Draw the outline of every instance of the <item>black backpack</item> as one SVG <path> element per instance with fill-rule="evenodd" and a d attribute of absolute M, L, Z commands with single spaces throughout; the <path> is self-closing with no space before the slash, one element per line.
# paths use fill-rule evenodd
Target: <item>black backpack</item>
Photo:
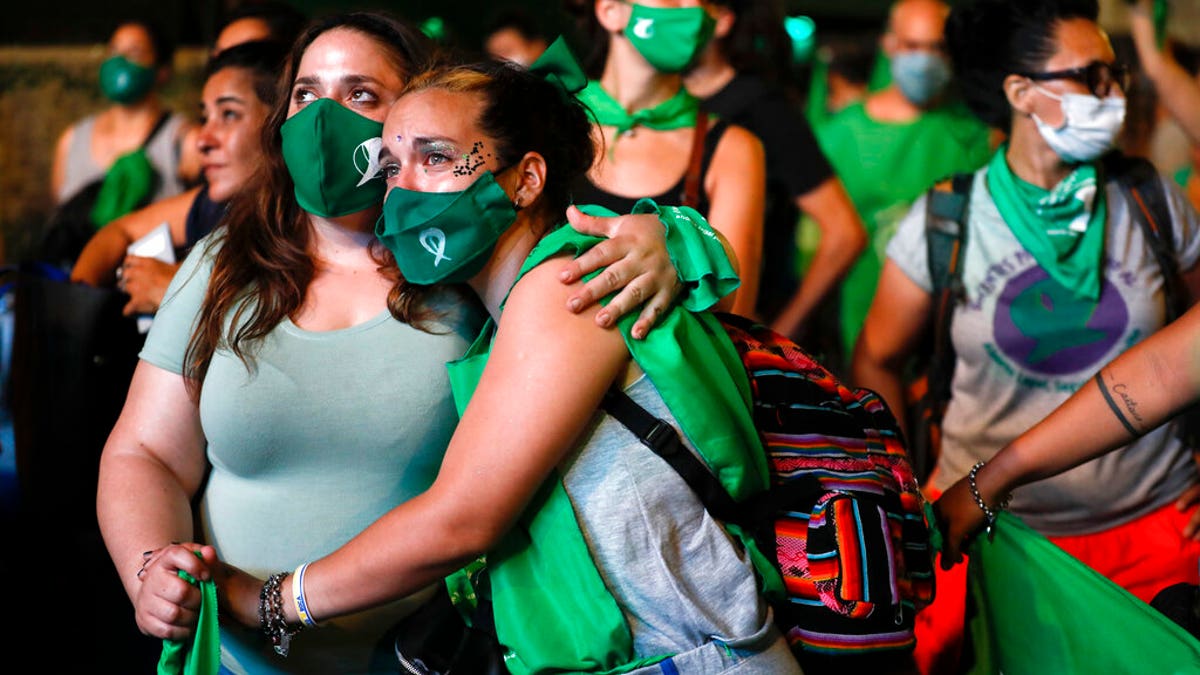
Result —
<path fill-rule="evenodd" d="M 952 317 L 955 306 L 966 299 L 961 275 L 973 174 L 957 174 L 948 180 L 940 182 L 928 191 L 925 229 L 929 269 L 933 285 L 934 315 L 931 328 L 932 354 L 924 366 L 926 388 L 909 417 L 913 466 L 920 480 L 927 478 L 939 444 L 942 419 L 949 400 L 956 357 L 950 335 Z M 1177 264 L 1170 213 L 1159 173 L 1147 159 L 1111 152 L 1102 158 L 1101 169 L 1104 182 L 1115 182 L 1134 206 L 1135 220 L 1142 230 L 1163 273 L 1167 324 L 1182 315 L 1192 301 Z M 1200 428 L 1190 422 L 1181 425 L 1183 440 L 1193 448 L 1200 448 Z M 1184 411 L 1182 419 L 1186 422 L 1197 417 Z"/>

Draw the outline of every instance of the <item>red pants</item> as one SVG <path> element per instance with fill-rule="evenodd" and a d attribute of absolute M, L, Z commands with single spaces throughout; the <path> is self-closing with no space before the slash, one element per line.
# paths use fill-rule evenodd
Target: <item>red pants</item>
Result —
<path fill-rule="evenodd" d="M 1180 513 L 1172 503 L 1133 521 L 1095 534 L 1048 538 L 1055 544 L 1148 604 L 1161 589 L 1181 582 L 1200 583 L 1200 543 L 1183 537 L 1182 532 L 1195 509 Z M 915 629 L 917 640 L 914 657 L 922 675 L 945 675 L 962 672 L 959 663 L 963 641 L 967 588 L 967 566 L 964 562 L 947 571 L 935 564 L 935 601 L 917 615 Z"/>

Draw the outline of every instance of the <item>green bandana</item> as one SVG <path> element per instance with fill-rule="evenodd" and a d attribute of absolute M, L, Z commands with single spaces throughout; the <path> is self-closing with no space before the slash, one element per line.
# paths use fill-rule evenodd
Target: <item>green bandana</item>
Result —
<path fill-rule="evenodd" d="M 1014 175 L 1005 158 L 1007 144 L 1003 144 L 995 154 L 988 168 L 987 185 L 1001 216 L 1020 243 L 1055 281 L 1079 296 L 1094 301 L 1100 299 L 1101 273 L 1107 211 L 1104 197 L 1105 193 L 1095 162 L 1081 164 L 1049 192 Z"/>
<path fill-rule="evenodd" d="M 594 113 L 597 123 L 603 126 L 615 126 L 618 136 L 638 126 L 656 130 L 670 130 L 694 126 L 698 109 L 698 99 L 693 96 L 683 87 L 671 98 L 653 107 L 629 113 L 603 89 L 599 82 L 592 80 L 578 95 L 579 100 Z"/>

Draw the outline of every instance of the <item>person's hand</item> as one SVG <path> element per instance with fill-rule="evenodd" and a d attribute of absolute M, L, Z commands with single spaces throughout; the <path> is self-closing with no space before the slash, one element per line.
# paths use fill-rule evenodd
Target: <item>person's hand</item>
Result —
<path fill-rule="evenodd" d="M 937 524 L 942 533 L 943 545 L 940 557 L 940 563 L 943 569 L 948 570 L 963 560 L 963 552 L 986 523 L 986 516 L 976 503 L 970 491 L 968 480 L 965 476 L 948 489 L 932 504 Z"/>
<path fill-rule="evenodd" d="M 134 256 L 127 256 L 119 272 L 118 287 L 131 297 L 123 309 L 123 315 L 130 316 L 136 314 L 151 314 L 156 312 L 163 299 L 165 292 L 177 269 L 178 265 L 163 262 L 154 258 Z"/>
<path fill-rule="evenodd" d="M 614 291 L 620 291 L 608 304 L 597 312 L 596 323 L 604 328 L 614 325 L 617 319 L 642 306 L 641 312 L 631 331 L 634 339 L 641 339 L 647 334 L 682 289 L 682 284 L 666 250 L 664 227 L 656 214 L 628 215 L 608 218 L 588 216 L 572 205 L 567 211 L 568 221 L 573 228 L 582 233 L 609 237 L 563 267 L 559 278 L 565 283 L 572 283 L 596 269 L 605 268 L 603 272 L 587 283 L 567 301 L 569 310 L 578 313 Z"/>
<path fill-rule="evenodd" d="M 181 570 L 199 580 L 212 579 L 211 566 L 217 562 L 213 547 L 192 543 L 170 545 L 143 555 L 144 563 L 137 576 L 140 584 L 134 598 L 135 620 L 142 633 L 161 639 L 182 640 L 190 637 L 194 632 L 198 619 L 202 595 L 199 588 L 178 575 Z M 196 555 L 197 550 L 202 557 Z"/>
<path fill-rule="evenodd" d="M 1200 502 L 1200 485 L 1193 485 L 1182 493 L 1175 503 L 1176 508 L 1181 512 L 1188 510 Z M 1196 509 L 1189 520 L 1183 531 L 1183 535 L 1187 538 L 1200 541 L 1200 509 Z"/>

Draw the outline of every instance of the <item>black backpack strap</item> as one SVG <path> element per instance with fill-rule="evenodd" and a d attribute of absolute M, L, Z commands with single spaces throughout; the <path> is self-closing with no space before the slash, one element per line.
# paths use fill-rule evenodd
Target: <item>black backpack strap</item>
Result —
<path fill-rule="evenodd" d="M 676 430 L 669 424 L 653 415 L 622 391 L 612 387 L 601 402 L 601 408 L 624 426 L 645 445 L 668 463 L 684 480 L 695 493 L 711 515 L 719 520 L 739 523 L 742 510 L 703 462 L 684 446 Z"/>
<path fill-rule="evenodd" d="M 1149 161 L 1143 158 L 1113 153 L 1105 156 L 1102 166 L 1106 180 L 1115 181 L 1133 207 L 1134 219 L 1141 228 L 1163 275 L 1167 322 L 1173 321 L 1185 312 L 1191 304 L 1191 298 L 1180 272 L 1176 255 L 1171 215 L 1167 202 L 1167 197 L 1157 170 Z"/>
<path fill-rule="evenodd" d="M 950 387 L 956 359 L 950 333 L 951 323 L 954 307 L 965 295 L 961 268 L 966 240 L 966 228 L 970 195 L 975 175 L 963 172 L 939 183 L 927 193 L 925 230 L 927 249 L 927 260 L 933 286 L 934 314 L 932 326 L 933 350 L 926 373 L 927 389 L 917 407 L 910 452 L 914 470 L 918 480 L 923 482 L 932 469 L 932 428 L 940 425 L 944 408 L 950 397 Z"/>
<path fill-rule="evenodd" d="M 171 116 L 171 111 L 163 111 L 162 113 L 142 143 L 140 147 L 144 148 L 150 144 L 157 135 L 166 125 Z"/>

